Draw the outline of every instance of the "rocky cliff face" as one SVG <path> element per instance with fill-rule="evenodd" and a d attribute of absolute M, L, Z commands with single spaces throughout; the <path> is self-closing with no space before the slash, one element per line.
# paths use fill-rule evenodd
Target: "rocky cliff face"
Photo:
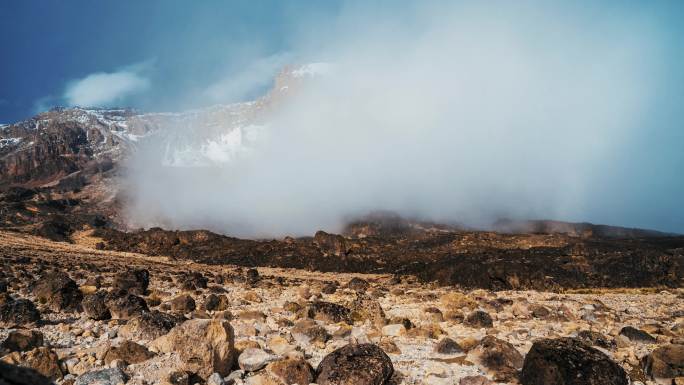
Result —
<path fill-rule="evenodd" d="M 65 178 L 79 176 L 91 181 L 91 177 L 116 168 L 142 143 L 153 139 L 167 147 L 161 161 L 170 166 L 195 166 L 227 161 L 246 135 L 267 120 L 269 111 L 315 72 L 304 67 L 286 68 L 276 79 L 273 89 L 265 96 L 255 101 L 225 105 L 218 105 L 202 109 L 177 113 L 144 113 L 129 109 L 71 108 L 55 108 L 18 123 L 0 126 L 0 186 L 10 186 L 37 187 L 57 184 Z"/>

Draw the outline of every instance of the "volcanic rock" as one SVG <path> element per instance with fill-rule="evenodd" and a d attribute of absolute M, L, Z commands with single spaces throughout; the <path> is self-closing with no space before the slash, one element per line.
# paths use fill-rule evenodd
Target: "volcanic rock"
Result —
<path fill-rule="evenodd" d="M 442 354 L 456 354 L 463 353 L 463 350 L 459 344 L 455 341 L 449 338 L 442 338 L 435 346 L 435 352 Z"/>
<path fill-rule="evenodd" d="M 11 351 L 27 351 L 42 346 L 44 342 L 43 334 L 40 331 L 24 329 L 17 329 L 10 332 L 6 339 L 4 340 L 0 346 L 4 349 Z"/>
<path fill-rule="evenodd" d="M 493 321 L 491 317 L 487 312 L 481 310 L 477 310 L 472 312 L 465 318 L 464 323 L 465 325 L 476 328 L 488 328 L 493 327 Z"/>
<path fill-rule="evenodd" d="M 468 356 L 493 372 L 495 381 L 509 381 L 517 376 L 517 371 L 523 366 L 523 357 L 510 343 L 492 336 L 485 336 L 474 349 L 469 352 Z"/>
<path fill-rule="evenodd" d="M 32 302 L 27 299 L 23 299 L 11 300 L 11 299 L 0 306 L 0 326 L 28 325 L 40 321 L 41 317 L 40 313 Z"/>
<path fill-rule="evenodd" d="M 170 304 L 171 306 L 171 310 L 178 312 L 185 313 L 191 312 L 195 310 L 196 306 L 194 299 L 190 295 L 184 294 L 178 296 L 171 300 Z"/>
<path fill-rule="evenodd" d="M 153 340 L 167 334 L 173 327 L 186 320 L 182 317 L 153 310 L 150 312 L 145 312 L 131 319 L 119 329 L 119 335 L 124 338 L 142 340 Z"/>
<path fill-rule="evenodd" d="M 286 385 L 299 384 L 309 384 L 314 382 L 314 371 L 310 364 L 305 359 L 283 359 L 267 364 L 265 371 L 268 374 L 280 384 Z"/>
<path fill-rule="evenodd" d="M 344 322 L 348 324 L 354 324 L 351 315 L 351 311 L 347 308 L 341 305 L 333 303 L 320 301 L 321 302 L 315 302 L 310 304 L 307 309 L 307 316 L 311 318 L 329 323 L 333 323 Z"/>
<path fill-rule="evenodd" d="M 620 331 L 620 335 L 627 337 L 630 341 L 646 343 L 656 343 L 656 338 L 652 336 L 648 333 L 642 330 L 629 326 L 624 326 Z"/>
<path fill-rule="evenodd" d="M 5 385 L 51 385 L 52 381 L 35 370 L 30 368 L 13 365 L 0 361 L 0 384 Z"/>
<path fill-rule="evenodd" d="M 347 288 L 359 292 L 365 292 L 370 286 L 370 284 L 365 280 L 361 278 L 355 277 L 354 276 L 347 284 Z"/>
<path fill-rule="evenodd" d="M 598 350 L 577 339 L 569 338 L 561 338 L 557 339 L 542 339 L 535 342 L 525 359 L 520 379 L 523 385 L 544 385 L 548 384 L 567 385 L 627 385 L 629 381 L 625 372 L 620 366 Z"/>
<path fill-rule="evenodd" d="M 130 271 L 122 272 L 116 275 L 113 281 L 112 289 L 116 291 L 123 291 L 131 294 L 140 295 L 144 295 L 146 292 L 149 285 L 150 274 L 148 270 L 144 269 L 137 269 Z"/>
<path fill-rule="evenodd" d="M 37 298 L 41 302 L 47 303 L 52 310 L 56 312 L 63 311 L 74 311 L 79 310 L 81 301 L 83 297 L 76 283 L 70 278 L 68 274 L 59 271 L 55 271 L 42 276 L 33 289 L 33 293 Z"/>
<path fill-rule="evenodd" d="M 108 365 L 115 360 L 120 360 L 128 364 L 136 364 L 142 362 L 154 357 L 154 353 L 150 352 L 147 348 L 134 342 L 128 340 L 123 342 L 117 347 L 111 347 L 105 354 L 103 360 Z"/>
<path fill-rule="evenodd" d="M 167 334 L 153 341 L 150 346 L 157 351 L 165 353 L 176 352 L 183 363 L 182 369 L 195 373 L 205 379 L 215 372 L 223 376 L 228 375 L 235 356 L 233 327 L 226 321 L 216 320 L 194 319 L 185 322 L 175 327 Z"/>
<path fill-rule="evenodd" d="M 345 385 L 349 384 L 362 385 L 382 385 L 387 383 L 394 371 L 392 363 L 389 357 L 377 345 L 371 344 L 350 344 L 336 350 L 325 356 L 318 366 L 316 372 L 316 383 L 320 385 Z"/>
<path fill-rule="evenodd" d="M 112 317 L 118 319 L 129 319 L 149 310 L 145 300 L 141 297 L 132 294 L 114 293 L 110 293 L 107 298 L 107 305 Z"/>
<path fill-rule="evenodd" d="M 117 385 L 126 383 L 128 380 L 128 376 L 119 368 L 109 368 L 107 369 L 97 370 L 88 372 L 80 376 L 75 380 L 74 385 Z"/>
<path fill-rule="evenodd" d="M 674 344 L 670 344 L 659 347 L 646 357 L 644 361 L 644 372 L 653 379 L 664 383 L 668 383 L 676 377 L 684 377 L 684 345 Z"/>
<path fill-rule="evenodd" d="M 81 303 L 83 310 L 89 318 L 96 320 L 105 320 L 111 318 L 111 314 L 106 302 L 107 298 L 107 291 L 101 290 L 93 294 L 88 295 L 84 297 Z"/>

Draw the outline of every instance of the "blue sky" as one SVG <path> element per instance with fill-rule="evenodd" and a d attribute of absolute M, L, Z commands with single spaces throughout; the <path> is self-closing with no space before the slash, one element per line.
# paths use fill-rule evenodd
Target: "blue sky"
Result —
<path fill-rule="evenodd" d="M 377 29 L 390 30 L 396 37 L 386 49 L 402 57 L 402 39 L 426 28 L 436 19 L 448 24 L 448 18 L 440 17 L 441 2 L 375 1 L 171 1 L 36 1 L 0 1 L 0 123 L 12 123 L 55 105 L 93 104 L 127 106 L 153 111 L 179 110 L 254 98 L 269 87 L 273 74 L 286 64 L 330 59 L 335 56 L 333 48 L 342 45 L 347 50 Z M 554 50 L 561 61 L 572 63 L 576 57 L 562 53 L 570 35 L 584 34 L 571 49 L 578 51 L 595 36 L 606 52 L 626 44 L 625 40 L 644 35 L 640 48 L 643 56 L 630 57 L 628 65 L 646 68 L 638 79 L 648 83 L 649 94 L 639 106 L 639 112 L 614 136 L 620 147 L 600 158 L 586 187 L 591 192 L 576 215 L 566 215 L 558 219 L 583 220 L 684 232 L 684 57 L 684 1 L 577 1 L 561 2 L 492 2 L 479 28 L 490 28 L 489 22 L 508 21 L 506 12 L 533 15 L 526 31 Z M 567 24 L 569 29 L 556 35 L 544 29 L 553 24 Z M 578 73 L 603 64 L 584 61 L 576 66 Z M 609 99 L 620 101 L 621 89 L 616 89 Z M 535 19 L 537 8 L 553 9 Z M 615 73 L 625 70 L 619 61 L 613 64 Z"/>
<path fill-rule="evenodd" d="M 195 1 L 147 1 L 0 1 L 0 45 L 3 51 L 0 63 L 0 122 L 10 122 L 29 117 L 39 110 L 55 104 L 68 104 L 64 97 L 69 83 L 95 73 L 112 73 L 133 66 L 141 67 L 141 75 L 151 80 L 145 92 L 132 93 L 118 102 L 146 109 L 176 109 L 181 95 L 203 88 L 228 74 L 238 73 L 253 65 L 254 61 L 272 55 L 281 55 L 291 50 L 291 40 L 299 31 L 299 21 L 331 18 L 338 5 L 333 2 L 232 1 Z"/>

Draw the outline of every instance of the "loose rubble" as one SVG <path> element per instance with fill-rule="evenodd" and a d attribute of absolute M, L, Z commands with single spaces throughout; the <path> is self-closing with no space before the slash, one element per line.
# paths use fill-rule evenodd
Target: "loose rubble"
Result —
<path fill-rule="evenodd" d="M 428 284 L 410 276 L 309 272 L 302 270 L 263 267 L 247 269 L 236 266 L 178 262 L 171 258 L 107 251 L 84 245 L 59 243 L 24 235 L 0 232 L 0 290 L 0 384 L 139 385 L 277 385 L 302 384 L 407 385 L 430 384 L 472 385 L 509 384 L 664 384 L 681 383 L 684 373 L 684 289 L 627 289 L 544 292 L 472 290 Z M 344 255 L 345 245 L 337 238 L 319 233 L 318 241 L 332 255 Z"/>

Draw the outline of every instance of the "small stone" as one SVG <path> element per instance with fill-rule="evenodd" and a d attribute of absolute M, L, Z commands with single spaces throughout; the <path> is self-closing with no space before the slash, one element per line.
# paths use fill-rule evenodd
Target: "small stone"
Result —
<path fill-rule="evenodd" d="M 459 385 L 493 385 L 494 383 L 486 377 L 484 376 L 479 375 L 477 376 L 470 376 L 462 377 L 459 381 Z"/>
<path fill-rule="evenodd" d="M 436 344 L 435 349 L 435 353 L 446 354 L 458 354 L 463 353 L 463 350 L 459 344 L 455 341 L 449 338 L 443 338 Z"/>
<path fill-rule="evenodd" d="M 291 330 L 292 337 L 300 344 L 312 344 L 319 347 L 325 347 L 325 343 L 329 337 L 327 331 L 323 327 L 316 324 L 316 322 L 310 319 L 303 319 L 296 323 Z"/>
<path fill-rule="evenodd" d="M 305 359 L 282 359 L 269 363 L 266 367 L 265 372 L 282 384 L 309 384 L 314 382 L 314 371 L 310 364 Z"/>
<path fill-rule="evenodd" d="M 124 384 L 128 381 L 128 377 L 120 368 L 110 368 L 88 372 L 78 377 L 74 383 L 74 385 L 117 385 Z"/>
<path fill-rule="evenodd" d="M 347 284 L 347 288 L 348 288 L 354 291 L 361 292 L 365 292 L 370 286 L 370 284 L 365 280 L 357 277 L 353 277 Z"/>
<path fill-rule="evenodd" d="M 206 385 L 223 385 L 227 384 L 225 382 L 219 373 L 213 373 L 207 380 Z"/>
<path fill-rule="evenodd" d="M 481 310 L 477 310 L 470 313 L 464 320 L 464 324 L 471 327 L 480 328 L 488 328 L 493 327 L 493 321 L 491 317 L 487 312 Z"/>
<path fill-rule="evenodd" d="M 124 341 L 117 347 L 112 347 L 104 354 L 104 363 L 109 364 L 115 360 L 120 360 L 129 364 L 135 364 L 143 362 L 155 356 L 154 353 L 150 352 L 146 347 L 131 341 Z"/>
<path fill-rule="evenodd" d="M 193 298 L 190 295 L 184 294 L 178 296 L 171 300 L 170 304 L 171 306 L 171 310 L 177 312 L 184 313 L 188 313 L 194 311 L 196 307 L 196 304 Z"/>
<path fill-rule="evenodd" d="M 270 354 L 261 349 L 255 348 L 247 348 L 242 352 L 238 358 L 238 363 L 241 369 L 249 372 L 256 371 L 262 368 L 271 361 L 275 360 L 276 356 Z"/>
<path fill-rule="evenodd" d="M 406 329 L 404 325 L 400 324 L 389 324 L 391 325 L 387 325 L 382 328 L 382 333 L 383 335 L 392 336 L 400 336 L 405 334 L 406 333 Z"/>

